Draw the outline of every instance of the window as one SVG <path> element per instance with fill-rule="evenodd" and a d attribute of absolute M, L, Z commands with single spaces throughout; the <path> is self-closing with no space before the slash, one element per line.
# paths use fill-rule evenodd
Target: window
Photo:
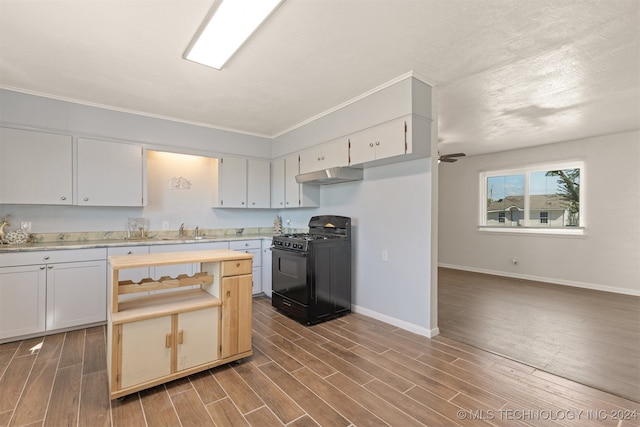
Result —
<path fill-rule="evenodd" d="M 584 227 L 584 221 L 581 209 L 584 205 L 582 182 L 584 178 L 584 167 L 582 162 L 569 162 L 558 164 L 547 164 L 515 169 L 480 172 L 481 209 L 480 224 L 481 229 L 496 229 L 491 231 L 514 231 L 547 232 L 565 234 L 581 234 Z"/>
<path fill-rule="evenodd" d="M 540 224 L 548 224 L 549 214 L 549 212 L 543 211 L 541 211 L 539 215 Z"/>

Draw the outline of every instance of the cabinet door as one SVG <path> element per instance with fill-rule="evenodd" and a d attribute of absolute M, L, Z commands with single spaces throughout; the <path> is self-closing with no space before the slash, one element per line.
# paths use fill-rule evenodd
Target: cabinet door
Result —
<path fill-rule="evenodd" d="M 248 160 L 247 179 L 247 206 L 250 208 L 270 208 L 270 161 Z"/>
<path fill-rule="evenodd" d="M 271 208 L 281 209 L 285 207 L 285 158 L 281 158 L 271 162 L 271 200 L 270 204 Z"/>
<path fill-rule="evenodd" d="M 295 178 L 299 173 L 299 158 L 297 153 L 286 157 L 285 160 L 285 208 L 297 208 L 300 204 L 300 184 L 298 184 Z"/>
<path fill-rule="evenodd" d="M 219 160 L 217 188 L 218 186 L 218 197 L 217 206 L 221 207 L 236 208 L 245 208 L 247 197 L 247 160 L 240 158 L 226 157 Z"/>
<path fill-rule="evenodd" d="M 320 170 L 324 168 L 323 156 L 323 152 L 322 145 L 316 145 L 299 153 L 299 170 L 301 174 L 303 173 L 312 172 Z"/>
<path fill-rule="evenodd" d="M 349 162 L 349 140 L 345 137 L 322 144 L 322 150 L 323 168 L 331 168 L 335 167 L 348 166 Z"/>
<path fill-rule="evenodd" d="M 47 264 L 47 287 L 46 330 L 52 330 L 80 325 L 106 321 L 106 295 L 107 291 L 106 280 L 106 260 L 53 264 Z"/>
<path fill-rule="evenodd" d="M 144 151 L 142 147 L 137 145 L 87 139 L 78 139 L 78 162 L 77 166 L 78 182 L 78 205 L 97 206 L 144 206 Z"/>
<path fill-rule="evenodd" d="M 252 346 L 251 338 L 252 334 L 251 325 L 252 313 L 252 275 L 242 275 L 238 276 L 224 277 L 222 281 L 222 358 L 228 357 L 236 354 L 246 352 L 251 350 Z"/>
<path fill-rule="evenodd" d="M 6 128 L 0 128 L 0 203 L 15 204 L 32 204 L 69 205 L 73 203 L 73 144 L 71 136 Z"/>
<path fill-rule="evenodd" d="M 404 155 L 406 151 L 406 121 L 402 118 L 382 124 L 376 127 L 376 160 L 402 155 Z"/>
<path fill-rule="evenodd" d="M 171 374 L 172 339 L 172 316 L 155 318 L 122 324 L 121 351 L 120 388 L 125 388 Z"/>
<path fill-rule="evenodd" d="M 350 164 L 358 164 L 405 154 L 406 150 L 405 139 L 406 132 L 405 127 L 405 119 L 401 118 L 384 123 L 364 130 L 356 133 L 350 136 Z"/>
<path fill-rule="evenodd" d="M 182 313 L 178 314 L 178 327 L 176 335 L 177 353 L 177 370 L 179 371 L 193 367 L 219 359 L 219 307 L 211 307 L 211 308 Z"/>
<path fill-rule="evenodd" d="M 262 240 L 261 279 L 261 291 L 270 298 L 272 293 L 272 262 L 271 241 L 267 240 Z"/>
<path fill-rule="evenodd" d="M 45 328 L 46 292 L 46 278 L 45 265 L 31 265 L 29 266 L 0 268 L 0 340 L 29 334 L 43 332 Z"/>

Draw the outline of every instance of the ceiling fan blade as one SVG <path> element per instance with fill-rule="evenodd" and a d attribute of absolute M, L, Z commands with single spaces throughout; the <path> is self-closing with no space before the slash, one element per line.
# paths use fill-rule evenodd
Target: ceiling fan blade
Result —
<path fill-rule="evenodd" d="M 444 157 L 440 157 L 439 160 L 441 162 L 445 162 L 452 163 L 457 161 L 459 159 L 454 158 Z"/>
<path fill-rule="evenodd" d="M 464 153 L 454 153 L 452 154 L 447 154 L 440 156 L 443 157 L 449 157 L 447 158 L 456 157 L 462 157 L 467 155 Z"/>

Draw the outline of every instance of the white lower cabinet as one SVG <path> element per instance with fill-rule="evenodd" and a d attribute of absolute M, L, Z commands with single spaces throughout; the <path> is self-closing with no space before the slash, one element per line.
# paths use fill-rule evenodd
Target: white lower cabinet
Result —
<path fill-rule="evenodd" d="M 229 242 L 229 249 L 249 253 L 253 255 L 253 263 L 252 274 L 253 278 L 252 289 L 252 294 L 254 295 L 262 292 L 262 261 L 261 240 L 257 239 L 249 240 L 233 241 Z"/>
<path fill-rule="evenodd" d="M 46 269 L 37 265 L 0 268 L 0 340 L 13 337 L 43 332 L 45 328 L 46 302 Z"/>
<path fill-rule="evenodd" d="M 106 321 L 106 249 L 85 249 L 81 250 L 23 252 L 0 254 L 0 340 L 8 340 L 12 338 Z"/>
<path fill-rule="evenodd" d="M 272 239 L 263 239 L 261 243 L 262 251 L 261 267 L 262 287 L 262 292 L 271 299 L 272 293 L 272 254 L 271 249 Z"/>
<path fill-rule="evenodd" d="M 106 321 L 106 260 L 87 261 L 70 263 L 52 264 L 47 264 L 47 307 L 46 330 L 53 330 Z"/>

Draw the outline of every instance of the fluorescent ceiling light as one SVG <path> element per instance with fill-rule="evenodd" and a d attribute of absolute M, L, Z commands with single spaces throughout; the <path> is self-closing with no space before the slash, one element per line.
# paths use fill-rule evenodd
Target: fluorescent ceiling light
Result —
<path fill-rule="evenodd" d="M 217 0 L 213 7 L 186 51 L 184 58 L 196 62 L 218 69 L 221 69 L 228 60 L 256 30 L 261 24 L 277 7 L 283 0 Z"/>

